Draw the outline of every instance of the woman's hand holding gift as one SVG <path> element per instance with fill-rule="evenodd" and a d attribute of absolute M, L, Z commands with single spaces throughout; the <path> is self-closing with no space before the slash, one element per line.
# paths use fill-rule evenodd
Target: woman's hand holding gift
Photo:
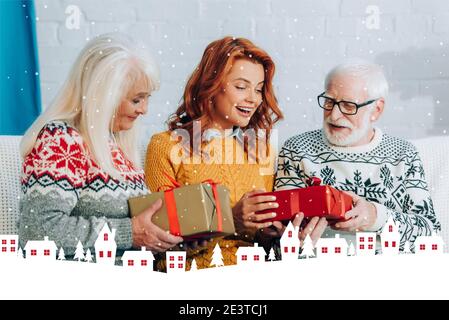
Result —
<path fill-rule="evenodd" d="M 136 248 L 145 247 L 155 252 L 163 252 L 177 245 L 183 241 L 182 237 L 175 236 L 153 224 L 152 217 L 162 206 L 162 201 L 159 199 L 153 203 L 150 207 L 140 214 L 132 219 L 132 225 L 133 247 Z"/>
<path fill-rule="evenodd" d="M 272 218 L 276 216 L 276 212 L 271 212 L 263 214 L 256 214 L 257 211 L 261 211 L 278 207 L 279 206 L 275 201 L 277 197 L 271 196 L 253 196 L 253 195 L 265 192 L 264 190 L 253 190 L 253 191 L 245 193 L 232 209 L 233 211 L 234 220 L 237 230 L 248 229 L 256 229 L 256 230 L 269 227 L 274 223 L 272 222 L 261 222 L 261 221 Z"/>

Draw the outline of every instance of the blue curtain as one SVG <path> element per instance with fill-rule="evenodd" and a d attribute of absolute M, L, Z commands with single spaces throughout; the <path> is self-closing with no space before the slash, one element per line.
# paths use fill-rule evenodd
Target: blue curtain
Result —
<path fill-rule="evenodd" d="M 35 24 L 36 20 L 33 0 L 0 0 L 0 122 L 0 135 L 22 135 L 40 113 L 41 107 L 37 46 Z"/>

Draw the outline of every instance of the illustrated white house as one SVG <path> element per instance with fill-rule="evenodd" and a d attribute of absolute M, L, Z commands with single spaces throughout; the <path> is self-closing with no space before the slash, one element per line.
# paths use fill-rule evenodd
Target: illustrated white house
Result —
<path fill-rule="evenodd" d="M 300 245 L 299 234 L 299 227 L 294 227 L 291 220 L 288 225 L 284 231 L 280 240 L 281 254 L 283 261 L 288 260 L 297 260 L 299 252 Z"/>
<path fill-rule="evenodd" d="M 185 272 L 186 266 L 186 252 L 184 251 L 167 251 L 166 254 L 166 263 L 167 273 L 181 272 Z"/>
<path fill-rule="evenodd" d="M 114 229 L 111 231 L 107 223 L 105 223 L 98 236 L 96 241 L 94 245 L 95 249 L 96 263 L 99 264 L 109 264 L 114 265 L 115 263 L 116 252 L 117 246 L 115 240 L 115 236 L 116 230 Z"/>
<path fill-rule="evenodd" d="M 153 265 L 154 257 L 151 251 L 147 251 L 145 247 L 141 247 L 141 250 L 133 250 L 125 251 L 121 259 L 123 263 L 123 267 L 130 268 L 148 268 L 149 270 L 153 270 Z"/>
<path fill-rule="evenodd" d="M 324 257 L 336 257 L 347 256 L 348 248 L 348 244 L 345 238 L 341 238 L 339 234 L 335 234 L 335 238 L 320 238 L 317 242 L 315 247 L 316 249 L 316 254 L 317 258 Z"/>
<path fill-rule="evenodd" d="M 265 262 L 265 257 L 266 253 L 263 247 L 259 247 L 257 242 L 256 244 L 255 242 L 254 246 L 243 246 L 239 247 L 236 253 L 237 259 L 237 265 L 252 265 L 257 263 L 261 263 Z"/>
<path fill-rule="evenodd" d="M 57 247 L 54 241 L 49 241 L 49 239 L 46 235 L 43 240 L 31 240 L 27 242 L 24 248 L 26 253 L 26 259 L 31 261 L 48 262 L 52 261 L 56 261 Z"/>
<path fill-rule="evenodd" d="M 360 256 L 375 255 L 376 245 L 376 233 L 372 232 L 357 232 L 356 235 L 356 248 L 357 256 Z"/>
<path fill-rule="evenodd" d="M 17 257 L 18 243 L 18 235 L 0 235 L 0 258 L 13 258 Z"/>
<path fill-rule="evenodd" d="M 398 227 L 391 216 L 389 218 L 381 233 L 381 237 L 382 255 L 396 255 L 399 253 L 400 241 L 401 236 Z"/>
<path fill-rule="evenodd" d="M 418 236 L 415 241 L 414 244 L 414 250 L 415 254 L 423 254 L 427 255 L 436 254 L 442 254 L 444 249 L 444 242 L 441 236 L 439 235 L 435 235 L 435 234 L 431 236 Z"/>

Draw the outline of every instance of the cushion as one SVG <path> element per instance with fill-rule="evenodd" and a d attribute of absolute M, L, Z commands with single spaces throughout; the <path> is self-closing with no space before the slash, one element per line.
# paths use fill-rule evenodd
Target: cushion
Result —
<path fill-rule="evenodd" d="M 19 136 L 0 136 L 0 234 L 17 234 L 17 227 L 16 223 L 18 219 L 19 209 L 20 181 L 20 173 L 22 160 L 19 154 L 19 145 L 21 137 Z"/>

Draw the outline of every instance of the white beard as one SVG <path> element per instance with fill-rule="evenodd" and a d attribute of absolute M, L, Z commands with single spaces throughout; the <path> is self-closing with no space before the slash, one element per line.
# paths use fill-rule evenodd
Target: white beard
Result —
<path fill-rule="evenodd" d="M 344 126 L 350 128 L 351 132 L 349 135 L 339 134 L 331 134 L 328 123 L 329 121 L 324 120 L 323 126 L 326 137 L 331 144 L 336 146 L 345 147 L 355 144 L 365 137 L 372 128 L 370 121 L 371 113 L 373 112 L 367 112 L 364 117 L 362 123 L 360 127 L 356 129 L 349 121 L 345 120 L 340 121 L 336 123 L 331 123 L 335 125 Z"/>

